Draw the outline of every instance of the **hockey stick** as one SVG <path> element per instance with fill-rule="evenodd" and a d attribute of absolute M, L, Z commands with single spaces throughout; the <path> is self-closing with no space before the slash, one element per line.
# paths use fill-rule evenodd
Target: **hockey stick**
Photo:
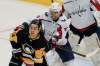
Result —
<path fill-rule="evenodd" d="M 71 52 L 77 55 L 84 57 L 86 57 L 86 55 L 73 51 L 66 48 L 65 48 L 58 46 L 56 47 L 58 48 L 68 52 Z"/>

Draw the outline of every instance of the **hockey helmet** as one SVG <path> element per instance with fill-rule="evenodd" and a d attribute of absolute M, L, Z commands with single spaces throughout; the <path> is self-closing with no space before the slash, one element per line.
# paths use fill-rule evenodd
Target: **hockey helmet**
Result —
<path fill-rule="evenodd" d="M 50 11 L 55 12 L 60 12 L 62 9 L 62 5 L 57 2 L 53 2 L 55 3 L 52 3 L 50 7 Z"/>

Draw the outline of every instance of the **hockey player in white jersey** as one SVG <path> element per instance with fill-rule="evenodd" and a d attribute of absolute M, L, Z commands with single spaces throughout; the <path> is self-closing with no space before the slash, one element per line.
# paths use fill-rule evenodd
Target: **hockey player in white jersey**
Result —
<path fill-rule="evenodd" d="M 78 34 L 80 37 L 78 44 L 80 44 L 80 43 L 84 36 L 89 36 L 94 33 L 97 33 L 97 35 L 100 41 L 100 30 L 97 25 L 97 22 L 91 10 L 93 10 L 94 6 L 92 5 L 94 5 L 93 2 L 93 0 L 63 0 L 64 3 L 65 13 L 68 18 L 71 18 L 71 21 L 70 28 L 74 34 Z M 100 6 L 99 4 L 97 5 L 95 5 L 96 8 L 99 8 L 96 10 L 99 10 Z"/>
<path fill-rule="evenodd" d="M 59 3 L 55 2 L 53 2 L 48 11 L 41 15 L 37 16 L 37 18 L 42 20 L 42 26 L 45 26 L 43 28 L 45 33 L 44 34 L 46 39 L 51 42 L 52 46 L 52 48 L 56 48 L 55 49 L 61 58 L 64 63 L 65 63 L 74 59 L 74 56 L 72 52 L 68 52 L 71 51 L 72 49 L 70 45 L 70 44 L 67 39 L 68 37 L 69 26 L 70 22 L 65 16 L 62 11 L 62 7 Z M 57 48 L 57 46 L 59 46 L 69 50 L 69 51 L 67 51 Z"/>

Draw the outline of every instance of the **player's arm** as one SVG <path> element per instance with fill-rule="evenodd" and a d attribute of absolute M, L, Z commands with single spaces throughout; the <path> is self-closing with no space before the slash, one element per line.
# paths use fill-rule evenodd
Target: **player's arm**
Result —
<path fill-rule="evenodd" d="M 98 0 L 90 0 L 91 6 L 92 9 L 95 10 L 100 11 L 100 1 Z"/>
<path fill-rule="evenodd" d="M 25 28 L 29 28 L 27 27 L 27 23 L 23 23 L 22 25 L 17 26 L 11 34 L 9 39 L 12 47 L 12 53 L 15 58 L 19 58 L 21 55 L 21 51 L 22 53 L 21 48 L 21 42 L 20 44 L 21 40 L 20 41 L 21 37 L 21 36 L 24 31 L 24 33 L 28 30 Z"/>

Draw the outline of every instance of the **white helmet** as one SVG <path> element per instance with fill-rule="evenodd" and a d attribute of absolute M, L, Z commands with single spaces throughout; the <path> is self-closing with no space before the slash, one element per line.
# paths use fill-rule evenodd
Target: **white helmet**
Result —
<path fill-rule="evenodd" d="M 55 2 L 53 3 L 52 3 L 50 7 L 50 11 L 55 12 L 60 12 L 62 9 L 62 7 L 59 3 Z"/>

